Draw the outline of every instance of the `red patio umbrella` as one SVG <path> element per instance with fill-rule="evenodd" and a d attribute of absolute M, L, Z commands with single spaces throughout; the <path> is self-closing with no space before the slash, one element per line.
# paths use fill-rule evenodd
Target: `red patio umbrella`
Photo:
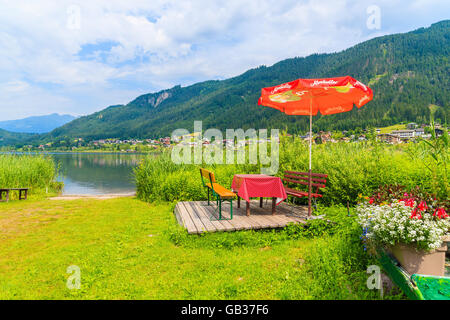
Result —
<path fill-rule="evenodd" d="M 289 115 L 310 115 L 309 154 L 309 168 L 308 215 L 311 216 L 311 152 L 312 130 L 312 116 L 319 112 L 324 115 L 346 112 L 352 110 L 354 104 L 359 108 L 368 102 L 373 99 L 373 92 L 369 87 L 349 76 L 344 77 L 313 79 L 299 79 L 273 87 L 263 88 L 258 103 L 260 105 L 274 108 L 283 112 Z"/>

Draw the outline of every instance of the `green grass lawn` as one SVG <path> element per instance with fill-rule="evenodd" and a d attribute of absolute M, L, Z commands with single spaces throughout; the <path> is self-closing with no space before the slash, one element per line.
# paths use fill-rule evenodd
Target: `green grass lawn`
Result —
<path fill-rule="evenodd" d="M 398 130 L 402 130 L 406 129 L 406 124 L 396 124 L 391 126 L 379 128 L 380 129 L 380 133 L 383 134 L 391 133 L 393 131 Z"/>
<path fill-rule="evenodd" d="M 347 239 L 338 235 L 326 235 L 316 238 L 282 238 L 278 232 L 257 232 L 251 231 L 209 234 L 201 236 L 187 234 L 177 226 L 172 213 L 173 207 L 170 203 L 151 204 L 132 198 L 118 198 L 107 200 L 86 199 L 62 201 L 41 200 L 15 201 L 0 204 L 0 299 L 378 299 L 378 293 L 367 289 L 365 283 L 368 276 L 359 256 L 353 257 L 349 247 L 358 248 L 359 244 L 349 244 Z M 81 289 L 70 290 L 65 286 L 69 274 L 65 272 L 70 265 L 77 265 L 81 271 Z"/>

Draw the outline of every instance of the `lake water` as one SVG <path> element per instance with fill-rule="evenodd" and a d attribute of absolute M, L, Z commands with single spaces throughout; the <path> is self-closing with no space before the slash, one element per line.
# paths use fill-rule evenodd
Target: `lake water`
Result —
<path fill-rule="evenodd" d="M 118 154 L 96 153 L 50 153 L 56 163 L 60 163 L 60 177 L 57 179 L 64 182 L 63 195 L 80 194 L 98 195 L 101 194 L 119 194 L 135 192 L 135 184 L 133 180 L 133 170 L 146 155 L 140 154 Z"/>

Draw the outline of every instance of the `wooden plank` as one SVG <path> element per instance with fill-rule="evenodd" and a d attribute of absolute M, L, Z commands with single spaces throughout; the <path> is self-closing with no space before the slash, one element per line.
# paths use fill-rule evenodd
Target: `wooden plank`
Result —
<path fill-rule="evenodd" d="M 259 200 L 251 200 L 252 208 L 252 213 L 249 218 L 245 214 L 245 208 L 235 209 L 232 220 L 209 220 L 212 215 L 217 219 L 218 213 L 214 210 L 216 206 L 207 206 L 206 201 L 188 202 L 179 202 L 174 209 L 174 213 L 178 223 L 186 228 L 190 234 L 194 234 L 206 231 L 210 232 L 243 230 L 256 229 L 285 227 L 289 223 L 305 223 L 305 220 L 293 214 L 300 213 L 303 208 L 301 207 L 290 206 L 284 203 L 277 206 L 277 215 L 271 215 L 270 210 L 267 204 L 264 209 L 259 207 Z M 225 204 L 223 207 L 224 210 L 229 210 L 229 204 Z"/>
<path fill-rule="evenodd" d="M 261 218 L 259 219 L 265 219 L 265 221 L 267 221 L 269 225 L 268 228 L 276 228 L 283 227 L 284 225 L 284 223 L 279 224 L 279 220 L 275 219 L 274 219 L 270 216 L 260 216 Z"/>
<path fill-rule="evenodd" d="M 293 212 L 291 208 L 286 205 L 279 205 L 277 208 L 277 212 L 279 212 L 281 214 L 292 214 Z"/>
<path fill-rule="evenodd" d="M 285 222 L 278 218 L 278 217 L 270 215 L 263 216 L 265 219 L 270 221 L 271 225 L 271 227 L 283 227 L 285 226 Z"/>
<path fill-rule="evenodd" d="M 262 228 L 266 228 L 271 227 L 272 223 L 272 222 L 264 217 L 264 215 L 254 213 L 256 214 L 251 214 L 249 218 L 250 218 L 257 221 L 261 226 Z"/>
<path fill-rule="evenodd" d="M 186 228 L 188 231 L 188 233 L 192 233 L 197 234 L 199 233 L 199 231 L 194 223 L 191 218 L 189 213 L 185 207 L 182 202 L 179 202 L 180 206 L 179 207 L 180 213 Z"/>
<path fill-rule="evenodd" d="M 240 219 L 238 215 L 233 214 L 233 219 L 227 221 L 232 225 L 233 225 L 236 230 L 240 230 L 247 229 L 249 228 L 244 224 L 242 223 L 242 219 Z"/>
<path fill-rule="evenodd" d="M 206 219 L 208 219 L 211 223 L 217 230 L 218 231 L 227 231 L 227 227 L 224 226 L 221 222 L 222 221 L 214 220 L 210 220 L 210 214 L 206 208 L 204 207 L 208 207 L 205 201 L 205 205 L 200 202 L 197 202 L 200 216 L 201 215 Z"/>
<path fill-rule="evenodd" d="M 189 217 L 186 213 L 186 211 L 184 207 L 182 206 L 181 202 L 178 202 L 177 204 L 177 208 L 179 216 L 183 224 L 183 228 L 184 226 L 188 231 L 188 233 L 192 233 L 189 231 L 192 231 L 192 222 L 189 218 Z M 188 225 L 189 223 L 189 227 Z M 189 228 L 190 226 L 190 230 Z"/>
<path fill-rule="evenodd" d="M 248 229 L 248 226 L 242 223 L 242 219 L 238 219 L 239 215 L 236 214 L 236 209 L 234 208 L 235 209 L 233 213 L 233 219 L 229 220 L 227 220 L 230 224 L 234 226 L 235 230 L 239 230 Z M 225 207 L 227 209 L 224 210 L 230 211 L 230 207 L 229 203 L 226 203 L 225 206 L 222 203 L 222 209 L 223 211 Z"/>
<path fill-rule="evenodd" d="M 180 215 L 178 205 L 179 207 L 179 203 L 177 203 L 174 209 L 174 214 L 177 221 L 179 225 L 180 225 L 184 227 L 184 224 L 182 220 Z"/>
<path fill-rule="evenodd" d="M 237 231 L 246 229 L 245 226 L 240 223 L 240 221 L 236 220 L 234 216 L 233 219 L 229 220 L 227 220 L 235 229 Z"/>
<path fill-rule="evenodd" d="M 283 219 L 289 223 L 300 223 L 304 224 L 305 222 L 305 220 L 301 218 L 293 216 L 286 215 L 282 215 L 282 219 Z"/>
<path fill-rule="evenodd" d="M 265 208 L 259 208 L 257 207 L 251 210 L 254 214 L 252 216 L 257 218 L 258 222 L 262 225 L 263 228 L 268 228 L 272 227 L 276 228 L 280 226 L 278 221 L 275 219 L 271 219 L 272 215 L 272 213 L 271 209 Z M 271 205 L 271 200 L 267 202 L 270 203 L 270 207 Z"/>
<path fill-rule="evenodd" d="M 283 227 L 288 226 L 286 225 L 292 222 L 295 222 L 296 224 L 296 221 L 292 221 L 292 219 L 288 218 L 286 215 L 282 214 L 278 214 L 273 217 L 276 217 L 283 225 Z"/>
<path fill-rule="evenodd" d="M 259 213 L 264 211 L 264 209 L 261 209 L 258 204 L 258 200 L 251 200 L 249 203 L 254 205 L 250 211 L 250 216 L 246 216 L 246 208 L 237 209 L 239 210 L 239 214 L 238 214 L 240 222 L 247 226 L 246 230 L 247 229 L 259 229 L 266 228 L 267 226 L 267 222 L 261 222 L 255 215 L 257 216 L 259 211 Z"/>
<path fill-rule="evenodd" d="M 201 208 L 198 202 L 185 202 L 185 207 L 190 206 L 193 212 L 198 218 L 202 223 L 207 231 L 209 232 L 213 232 L 217 231 L 217 229 L 215 225 L 211 223 L 210 219 L 206 216 L 205 215 L 200 213 Z"/>
<path fill-rule="evenodd" d="M 283 215 L 282 215 L 284 219 L 290 222 L 301 223 L 306 223 L 306 219 L 295 215 L 289 214 L 285 214 Z"/>
<path fill-rule="evenodd" d="M 283 219 L 287 221 L 292 222 L 292 218 L 288 217 L 291 216 L 294 214 L 294 210 L 287 205 L 285 204 L 280 204 L 277 209 L 277 213 L 278 212 L 280 213 L 276 216 L 280 216 Z M 300 217 L 297 218 L 301 219 Z"/>
<path fill-rule="evenodd" d="M 280 220 L 271 215 L 270 211 L 268 214 L 263 215 L 259 216 L 269 222 L 269 227 L 277 228 L 285 226 L 284 225 L 284 223 L 280 223 Z"/>
<path fill-rule="evenodd" d="M 300 207 L 286 206 L 286 216 L 301 222 L 305 223 L 307 216 L 307 209 L 302 207 Z"/>
<path fill-rule="evenodd" d="M 192 221 L 195 225 L 196 228 L 199 233 L 205 232 L 207 230 L 205 226 L 195 213 L 193 209 L 190 206 L 188 202 L 182 202 L 182 204 L 186 209 Z"/>
<path fill-rule="evenodd" d="M 186 217 L 184 211 L 181 210 L 182 206 L 180 201 L 178 204 L 177 202 L 177 208 L 179 216 L 182 222 L 182 226 L 186 228 L 186 229 L 188 228 L 187 223 L 187 218 L 189 217 Z"/>
<path fill-rule="evenodd" d="M 282 213 L 293 215 L 296 215 L 301 217 L 303 214 L 306 218 L 307 212 L 307 208 L 299 207 L 292 206 L 287 204 L 282 204 L 278 206 L 280 210 L 278 210 Z"/>
<path fill-rule="evenodd" d="M 266 228 L 268 227 L 266 222 L 263 222 L 261 221 L 257 218 L 255 218 L 255 215 L 250 214 L 250 216 L 248 216 L 246 215 L 246 211 L 243 210 L 243 214 L 242 217 L 249 221 L 252 227 L 252 229 L 259 229 Z M 258 210 L 260 210 L 259 207 Z"/>
<path fill-rule="evenodd" d="M 237 223 L 241 224 L 243 228 L 244 229 L 248 230 L 249 229 L 253 229 L 254 227 L 249 219 L 248 220 L 246 216 L 237 215 L 234 215 L 233 218 L 233 220 L 237 221 Z"/>
<path fill-rule="evenodd" d="M 267 223 L 265 223 L 259 220 L 257 217 L 250 215 L 249 217 L 245 216 L 245 217 L 249 222 L 252 226 L 252 229 L 259 229 L 268 228 Z"/>
<path fill-rule="evenodd" d="M 196 225 L 195 226 L 200 233 L 207 231 L 207 229 L 196 213 L 194 209 L 189 202 L 190 201 L 183 201 L 182 203 L 186 209 L 186 210 L 191 218 L 192 222 Z"/>
<path fill-rule="evenodd" d="M 257 222 L 257 220 L 251 218 L 251 214 L 250 217 L 246 216 L 246 209 L 244 208 L 239 208 L 237 209 L 236 209 L 233 216 L 233 220 L 235 219 L 241 223 L 244 227 L 246 230 L 251 229 L 258 229 L 263 228 L 261 224 Z"/>
<path fill-rule="evenodd" d="M 286 225 L 290 223 L 293 222 L 292 219 L 287 218 L 284 214 L 277 214 L 276 217 L 284 224 L 283 227 L 288 226 Z"/>
<path fill-rule="evenodd" d="M 216 221 L 220 221 L 225 228 L 225 231 L 235 231 L 235 227 L 234 226 L 230 224 L 228 220 L 218 220 Z M 205 209 L 207 209 L 209 213 L 217 219 L 218 219 L 218 212 L 216 213 L 214 209 L 214 205 L 210 206 L 205 207 Z"/>
<path fill-rule="evenodd" d="M 268 206 L 267 205 L 269 203 L 271 203 L 271 200 L 266 201 L 266 206 L 260 207 L 259 208 L 259 204 L 258 200 L 252 200 L 251 203 L 251 214 L 266 214 L 271 212 Z"/>

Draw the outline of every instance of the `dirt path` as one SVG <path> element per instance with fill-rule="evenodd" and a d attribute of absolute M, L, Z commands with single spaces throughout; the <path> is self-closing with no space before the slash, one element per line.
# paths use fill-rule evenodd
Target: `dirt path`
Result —
<path fill-rule="evenodd" d="M 88 199 L 94 199 L 103 200 L 116 198 L 125 197 L 133 197 L 137 194 L 133 193 L 128 193 L 126 194 L 115 194 L 95 195 L 81 195 L 83 194 L 77 195 L 66 195 L 54 197 L 49 198 L 49 200 L 67 200 Z"/>

